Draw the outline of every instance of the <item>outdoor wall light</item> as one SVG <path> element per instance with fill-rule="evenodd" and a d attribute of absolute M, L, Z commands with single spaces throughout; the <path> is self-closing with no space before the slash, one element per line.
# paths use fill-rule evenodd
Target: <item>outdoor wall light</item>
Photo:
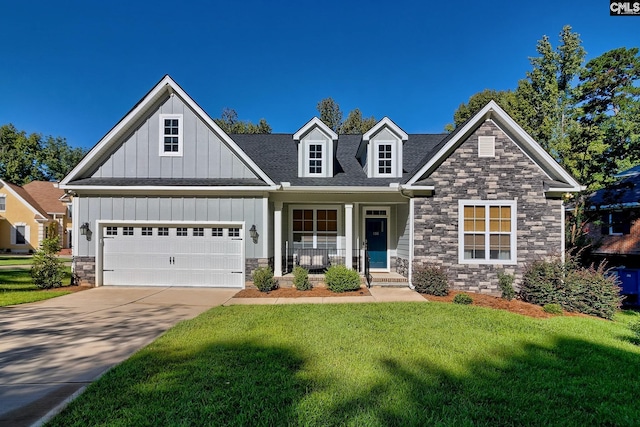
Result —
<path fill-rule="evenodd" d="M 81 235 L 86 236 L 90 231 L 88 222 L 84 222 L 80 227 L 80 231 Z"/>
<path fill-rule="evenodd" d="M 255 244 L 256 242 L 257 244 L 259 235 L 258 233 L 255 224 L 250 228 L 249 232 L 250 236 Z"/>

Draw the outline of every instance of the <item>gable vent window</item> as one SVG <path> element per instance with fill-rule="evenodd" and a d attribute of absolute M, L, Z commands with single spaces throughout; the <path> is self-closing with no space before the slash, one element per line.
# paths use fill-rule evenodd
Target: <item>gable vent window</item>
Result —
<path fill-rule="evenodd" d="M 479 136 L 478 139 L 478 157 L 495 157 L 495 136 Z"/>
<path fill-rule="evenodd" d="M 309 174 L 322 174 L 322 170 L 323 156 L 322 144 L 309 144 Z"/>
<path fill-rule="evenodd" d="M 182 115 L 171 114 L 171 115 L 166 114 L 164 115 L 160 115 L 160 134 L 161 138 L 160 145 L 160 155 L 165 156 L 178 156 L 182 155 Z"/>
<path fill-rule="evenodd" d="M 378 174 L 392 174 L 392 144 L 380 144 L 378 147 Z"/>

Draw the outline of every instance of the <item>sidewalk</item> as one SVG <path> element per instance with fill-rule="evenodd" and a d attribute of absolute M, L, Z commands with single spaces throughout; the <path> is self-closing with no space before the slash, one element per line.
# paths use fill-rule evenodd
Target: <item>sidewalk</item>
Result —
<path fill-rule="evenodd" d="M 340 303 L 364 303 L 387 302 L 428 302 L 425 298 L 413 290 L 406 287 L 386 287 L 374 286 L 369 289 L 371 295 L 367 296 L 353 296 L 309 297 L 287 298 L 232 298 L 224 304 L 224 306 L 237 305 L 263 305 L 286 304 L 317 304 Z"/>

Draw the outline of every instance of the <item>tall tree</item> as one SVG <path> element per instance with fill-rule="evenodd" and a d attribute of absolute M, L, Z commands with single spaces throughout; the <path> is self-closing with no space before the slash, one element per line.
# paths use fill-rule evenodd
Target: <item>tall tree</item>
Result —
<path fill-rule="evenodd" d="M 323 99 L 317 104 L 316 108 L 320 115 L 320 120 L 324 123 L 335 132 L 339 132 L 341 124 L 342 124 L 343 114 L 338 104 L 330 97 Z"/>
<path fill-rule="evenodd" d="M 516 99 L 513 91 L 498 91 L 491 89 L 486 89 L 471 96 L 466 104 L 460 104 L 458 108 L 454 113 L 454 125 L 448 124 L 444 129 L 450 132 L 470 118 L 485 106 L 489 102 L 493 100 L 499 104 L 506 112 L 515 117 L 517 114 Z"/>
<path fill-rule="evenodd" d="M 35 180 L 61 180 L 79 161 L 85 153 L 83 149 L 70 147 L 65 138 L 48 136 L 44 140 L 40 134 L 34 133 L 27 135 L 25 131 L 19 131 L 11 124 L 0 126 L 0 177 L 15 184 L 22 185 Z"/>
<path fill-rule="evenodd" d="M 255 124 L 249 121 L 243 121 L 238 118 L 237 112 L 234 109 L 226 108 L 222 112 L 221 117 L 213 119 L 216 124 L 221 127 L 223 131 L 229 134 L 266 134 L 271 133 L 272 129 L 265 119 L 260 119 L 259 123 Z"/>
<path fill-rule="evenodd" d="M 376 123 L 376 119 L 372 116 L 364 119 L 362 113 L 359 108 L 355 108 L 354 110 L 350 111 L 347 117 L 341 125 L 338 133 L 345 134 L 364 134 L 373 127 Z"/>

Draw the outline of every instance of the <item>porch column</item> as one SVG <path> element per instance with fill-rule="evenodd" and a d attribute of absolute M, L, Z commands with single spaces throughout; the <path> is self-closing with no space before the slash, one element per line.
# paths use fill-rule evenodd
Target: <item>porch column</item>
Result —
<path fill-rule="evenodd" d="M 273 238 L 274 244 L 274 276 L 278 277 L 282 277 L 282 213 L 283 203 L 276 201 L 274 204 L 274 234 Z"/>
<path fill-rule="evenodd" d="M 346 253 L 345 260 L 346 267 L 349 269 L 353 269 L 353 204 L 345 204 L 345 249 Z"/>

